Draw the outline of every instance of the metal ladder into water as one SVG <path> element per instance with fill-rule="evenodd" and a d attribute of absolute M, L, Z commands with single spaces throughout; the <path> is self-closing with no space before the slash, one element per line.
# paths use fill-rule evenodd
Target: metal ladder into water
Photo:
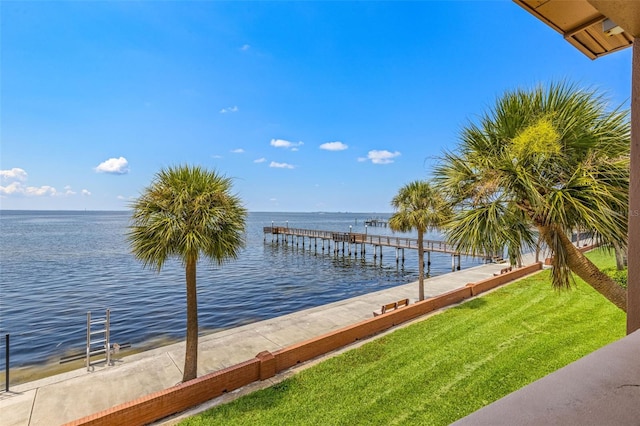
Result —
<path fill-rule="evenodd" d="M 110 310 L 107 309 L 104 317 L 93 319 L 90 311 L 87 312 L 87 333 L 86 356 L 86 363 L 87 371 L 91 371 L 91 366 L 97 363 L 104 362 L 108 365 L 111 365 L 110 327 Z M 91 358 L 105 353 L 105 358 L 91 361 Z M 93 329 L 94 326 L 103 326 L 103 328 Z"/>

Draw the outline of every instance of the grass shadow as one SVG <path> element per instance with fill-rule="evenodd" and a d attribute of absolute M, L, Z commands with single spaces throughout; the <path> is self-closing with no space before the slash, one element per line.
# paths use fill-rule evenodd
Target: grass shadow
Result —
<path fill-rule="evenodd" d="M 463 310 L 474 309 L 479 309 L 487 305 L 489 303 L 483 298 L 477 298 L 468 301 L 454 308 L 457 309 Z"/>

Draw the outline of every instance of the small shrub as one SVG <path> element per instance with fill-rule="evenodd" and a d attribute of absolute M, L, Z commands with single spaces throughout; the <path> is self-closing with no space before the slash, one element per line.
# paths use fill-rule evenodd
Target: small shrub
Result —
<path fill-rule="evenodd" d="M 627 273 L 628 273 L 627 269 L 622 270 L 618 270 L 615 268 L 607 268 L 603 270 L 603 272 L 610 276 L 613 279 L 623 288 L 627 289 Z"/>

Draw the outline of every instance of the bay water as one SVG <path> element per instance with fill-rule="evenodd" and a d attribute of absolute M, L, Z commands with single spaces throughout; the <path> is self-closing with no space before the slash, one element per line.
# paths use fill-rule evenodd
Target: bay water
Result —
<path fill-rule="evenodd" d="M 126 238 L 131 212 L 63 211 L 0 211 L 0 337 L 11 334 L 11 367 L 59 361 L 66 354 L 83 351 L 86 343 L 86 311 L 102 316 L 107 308 L 111 310 L 111 342 L 147 349 L 184 338 L 186 315 L 184 269 L 179 260 L 169 261 L 159 273 L 145 268 L 131 254 Z M 252 212 L 248 215 L 245 246 L 237 259 L 218 266 L 204 259 L 199 262 L 197 274 L 199 321 L 202 334 L 258 321 L 418 280 L 417 253 L 413 250 L 405 250 L 405 262 L 396 262 L 395 248 L 384 248 L 382 258 L 373 259 L 373 248 L 368 245 L 366 255 L 334 253 L 333 248 L 323 250 L 319 240 L 317 249 L 310 245 L 276 243 L 262 228 L 272 226 L 415 237 L 415 235 L 394 233 L 387 227 L 365 227 L 365 220 L 370 218 L 387 219 L 389 214 L 361 213 L 296 213 Z M 451 255 L 433 253 L 429 272 L 431 276 L 451 272 Z M 462 268 L 480 265 L 481 259 L 463 259 Z M 438 234 L 425 236 L 437 240 Z M 4 356 L 0 368 L 4 370 Z"/>

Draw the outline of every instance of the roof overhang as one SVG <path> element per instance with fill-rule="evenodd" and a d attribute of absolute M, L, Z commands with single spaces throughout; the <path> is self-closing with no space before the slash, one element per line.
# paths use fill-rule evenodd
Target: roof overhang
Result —
<path fill-rule="evenodd" d="M 583 53 L 592 59 L 623 49 L 632 45 L 633 39 L 640 37 L 640 1 L 624 0 L 512 0 L 561 34 L 566 40 Z"/>

